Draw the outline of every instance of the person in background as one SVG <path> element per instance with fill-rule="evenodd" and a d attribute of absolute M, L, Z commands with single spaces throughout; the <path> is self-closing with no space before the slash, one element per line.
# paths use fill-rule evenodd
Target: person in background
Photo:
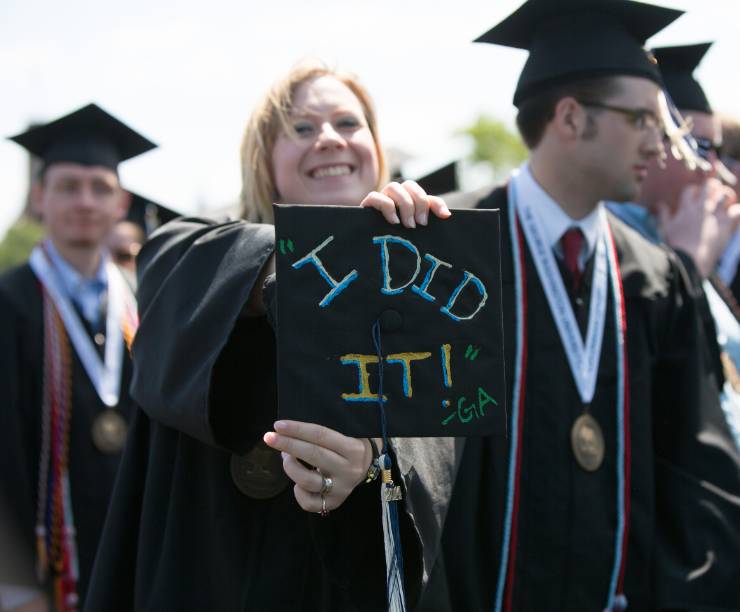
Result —
<path fill-rule="evenodd" d="M 32 188 L 32 203 L 45 225 L 47 238 L 34 249 L 27 263 L 0 276 L 0 337 L 0 392 L 5 400 L 0 415 L 0 486 L 27 550 L 35 552 L 38 587 L 50 590 L 55 610 L 76 610 L 83 604 L 132 408 L 128 388 L 132 371 L 127 346 L 136 328 L 136 307 L 133 295 L 107 253 L 106 244 L 112 225 L 125 216 L 130 200 L 120 184 L 117 165 L 156 146 L 93 103 L 61 118 L 13 137 L 14 141 L 42 160 L 41 170 Z"/>
<path fill-rule="evenodd" d="M 178 213 L 137 193 L 130 191 L 131 202 L 126 217 L 115 224 L 109 236 L 108 246 L 113 262 L 117 264 L 133 291 L 136 291 L 136 265 L 135 260 L 149 234 L 161 225 L 179 216 Z"/>
<path fill-rule="evenodd" d="M 725 165 L 733 174 L 737 180 L 740 180 L 740 121 L 736 118 L 724 114 L 721 119 L 723 137 L 722 154 L 722 160 Z"/>
<path fill-rule="evenodd" d="M 740 449 L 740 324 L 736 302 L 722 279 L 722 269 L 732 265 L 733 240 L 740 220 L 740 208 L 734 191 L 728 184 L 735 180 L 720 158 L 723 138 L 720 118 L 714 113 L 702 86 L 692 74 L 710 47 L 711 42 L 691 45 L 659 48 L 653 50 L 669 96 L 691 128 L 690 136 L 700 157 L 701 166 L 691 168 L 670 154 L 662 163 L 651 163 L 637 204 L 613 204 L 610 210 L 655 244 L 666 244 L 683 257 L 687 270 L 695 277 L 692 281 L 707 336 L 708 359 L 714 366 L 721 402 L 736 443 Z"/>
<path fill-rule="evenodd" d="M 669 96 L 691 128 L 690 135 L 700 159 L 696 166 L 690 167 L 673 155 L 667 155 L 665 159 L 653 161 L 650 165 L 637 204 L 643 208 L 636 209 L 634 205 L 613 208 L 616 215 L 631 212 L 646 218 L 642 226 L 651 228 L 649 239 L 661 238 L 670 246 L 691 256 L 701 277 L 706 278 L 713 274 L 728 242 L 740 222 L 740 206 L 736 206 L 736 194 L 729 184 L 735 181 L 734 177 L 721 162 L 722 130 L 720 119 L 713 111 L 705 93 L 693 73 L 712 43 L 701 44 L 659 48 L 653 50 Z"/>
<path fill-rule="evenodd" d="M 725 114 L 721 119 L 721 126 L 723 138 L 721 160 L 725 167 L 732 173 L 736 180 L 740 180 L 740 121 Z M 738 263 L 740 263 L 740 232 L 736 231 L 727 247 L 718 267 L 717 273 L 722 282 L 729 287 L 736 302 L 740 299 L 740 274 L 738 274 Z"/>
<path fill-rule="evenodd" d="M 143 229 L 135 223 L 125 220 L 121 220 L 115 224 L 108 238 L 108 247 L 113 261 L 120 269 L 133 291 L 135 291 L 136 285 L 136 268 L 135 259 L 146 239 L 146 236 Z"/>

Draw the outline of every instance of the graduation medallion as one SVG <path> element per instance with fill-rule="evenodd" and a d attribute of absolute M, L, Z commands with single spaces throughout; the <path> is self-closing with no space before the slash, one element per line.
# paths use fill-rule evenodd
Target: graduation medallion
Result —
<path fill-rule="evenodd" d="M 93 422 L 91 433 L 96 448 L 106 454 L 116 454 L 120 453 L 124 446 L 128 427 L 126 422 L 119 412 L 113 409 L 106 409 L 96 416 Z"/>
<path fill-rule="evenodd" d="M 245 495 L 251 498 L 263 500 L 277 496 L 288 486 L 289 480 L 283 469 L 280 453 L 269 447 L 261 440 L 245 455 L 231 455 L 230 468 L 232 479 L 236 487 Z"/>
<path fill-rule="evenodd" d="M 605 449 L 603 434 L 597 421 L 590 414 L 583 414 L 574 421 L 571 431 L 571 443 L 573 452 L 577 462 L 584 470 L 591 472 L 595 471 L 599 468 L 603 461 Z"/>

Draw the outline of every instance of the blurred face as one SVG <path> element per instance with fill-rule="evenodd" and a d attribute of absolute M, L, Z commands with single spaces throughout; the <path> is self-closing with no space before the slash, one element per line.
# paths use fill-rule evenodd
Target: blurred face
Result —
<path fill-rule="evenodd" d="M 593 123 L 591 133 L 583 137 L 579 152 L 584 173 L 584 180 L 598 199 L 606 199 L 621 202 L 635 200 L 646 177 L 649 163 L 663 153 L 662 130 L 659 124 L 658 86 L 650 80 L 636 77 L 619 77 L 621 92 L 599 101 L 613 109 L 595 108 L 590 110 Z"/>
<path fill-rule="evenodd" d="M 127 221 L 121 221 L 115 224 L 108 236 L 107 241 L 109 250 L 114 262 L 121 267 L 128 269 L 135 272 L 135 259 L 139 252 L 145 240 L 144 233 L 140 227 L 134 223 Z"/>
<path fill-rule="evenodd" d="M 641 202 L 647 206 L 652 212 L 657 212 L 657 203 L 662 201 L 668 205 L 671 211 L 675 211 L 679 201 L 680 194 L 687 185 L 702 183 L 707 177 L 716 175 L 715 165 L 718 159 L 716 147 L 720 146 L 722 141 L 721 124 L 718 118 L 706 113 L 696 112 L 692 113 L 682 113 L 685 119 L 693 121 L 692 135 L 701 143 L 706 154 L 706 158 L 712 165 L 712 169 L 708 172 L 701 170 L 691 170 L 680 160 L 676 160 L 669 152 L 663 168 L 656 161 L 650 164 L 648 175 L 641 197 Z"/>
<path fill-rule="evenodd" d="M 376 188 L 379 170 L 375 141 L 367 124 L 360 101 L 346 85 L 331 76 L 323 76 L 302 83 L 296 90 L 290 120 L 293 133 L 281 133 L 276 140 L 271 159 L 274 182 L 280 202 L 305 204 L 358 205 L 367 194 Z"/>
<path fill-rule="evenodd" d="M 125 214 L 128 201 L 125 193 L 120 187 L 117 175 L 113 170 L 100 166 L 88 166 L 64 162 L 51 165 L 46 171 L 41 182 L 34 187 L 33 201 L 36 211 L 42 216 L 49 235 L 57 245 L 72 247 L 96 247 L 103 243 L 114 224 Z"/>

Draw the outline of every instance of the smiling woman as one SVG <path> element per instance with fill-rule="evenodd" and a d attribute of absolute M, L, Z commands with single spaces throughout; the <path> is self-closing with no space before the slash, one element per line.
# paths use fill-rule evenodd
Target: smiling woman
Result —
<path fill-rule="evenodd" d="M 272 203 L 276 201 L 296 203 L 356 205 L 371 191 L 378 189 L 387 182 L 388 174 L 383 151 L 379 141 L 375 112 L 369 94 L 354 78 L 317 66 L 309 65 L 296 68 L 287 78 L 275 84 L 270 92 L 259 104 L 248 123 L 242 145 L 243 174 L 242 213 L 244 218 L 251 221 L 272 222 Z M 343 179 L 327 182 L 321 179 L 339 176 Z"/>
<path fill-rule="evenodd" d="M 338 584 L 314 537 L 313 517 L 300 509 L 324 515 L 340 506 L 356 488 L 355 499 L 377 505 L 378 489 L 363 485 L 373 457 L 371 443 L 313 425 L 289 422 L 266 435 L 276 418 L 276 353 L 269 308 L 274 266 L 274 231 L 271 225 L 237 221 L 220 225 L 202 219 L 183 219 L 164 226 L 146 243 L 138 259 L 141 322 L 133 350 L 136 373 L 131 392 L 142 409 L 135 416 L 96 564 L 88 604 L 89 610 L 345 610 L 349 604 L 346 586 Z M 425 224 L 430 209 L 441 218 L 451 215 L 441 199 L 429 196 L 414 182 L 385 184 L 386 169 L 370 98 L 356 80 L 319 66 L 297 67 L 268 92 L 248 122 L 242 149 L 244 217 L 270 223 L 273 201 L 307 204 L 363 205 L 378 208 L 390 223 Z M 331 563 L 352 567 L 378 600 L 368 599 L 364 609 L 385 609 L 385 575 L 381 532 L 377 535 L 378 548 L 360 562 L 332 559 Z M 292 440 L 300 447 L 293 458 L 271 448 Z M 366 529 L 381 531 L 380 520 Z M 301 462 L 308 459 L 320 472 Z"/>

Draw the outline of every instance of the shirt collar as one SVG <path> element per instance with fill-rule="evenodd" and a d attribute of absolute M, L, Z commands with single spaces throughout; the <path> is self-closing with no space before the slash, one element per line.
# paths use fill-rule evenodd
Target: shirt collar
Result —
<path fill-rule="evenodd" d="M 601 225 L 599 221 L 599 212 L 604 203 L 599 202 L 595 209 L 584 218 L 577 220 L 570 218 L 559 205 L 537 182 L 530 171 L 528 162 L 524 162 L 516 178 L 517 182 L 518 197 L 527 199 L 538 217 L 546 239 L 558 255 L 562 255 L 560 240 L 564 232 L 571 227 L 577 227 L 581 229 L 585 238 L 585 247 L 580 256 L 581 266 L 593 254 L 595 246 L 601 235 Z"/>
<path fill-rule="evenodd" d="M 55 247 L 51 239 L 47 239 L 45 242 L 46 249 L 54 267 L 57 271 L 68 294 L 73 296 L 83 288 L 89 288 L 95 290 L 98 294 L 107 288 L 107 280 L 106 265 L 108 257 L 107 252 L 102 253 L 97 271 L 92 278 L 85 278 L 73 267 L 68 263 Z"/>
<path fill-rule="evenodd" d="M 607 202 L 607 206 L 608 210 L 633 229 L 637 231 L 646 239 L 654 244 L 661 244 L 662 242 L 659 231 L 658 222 L 654 215 L 645 207 L 639 204 L 627 202 Z"/>

